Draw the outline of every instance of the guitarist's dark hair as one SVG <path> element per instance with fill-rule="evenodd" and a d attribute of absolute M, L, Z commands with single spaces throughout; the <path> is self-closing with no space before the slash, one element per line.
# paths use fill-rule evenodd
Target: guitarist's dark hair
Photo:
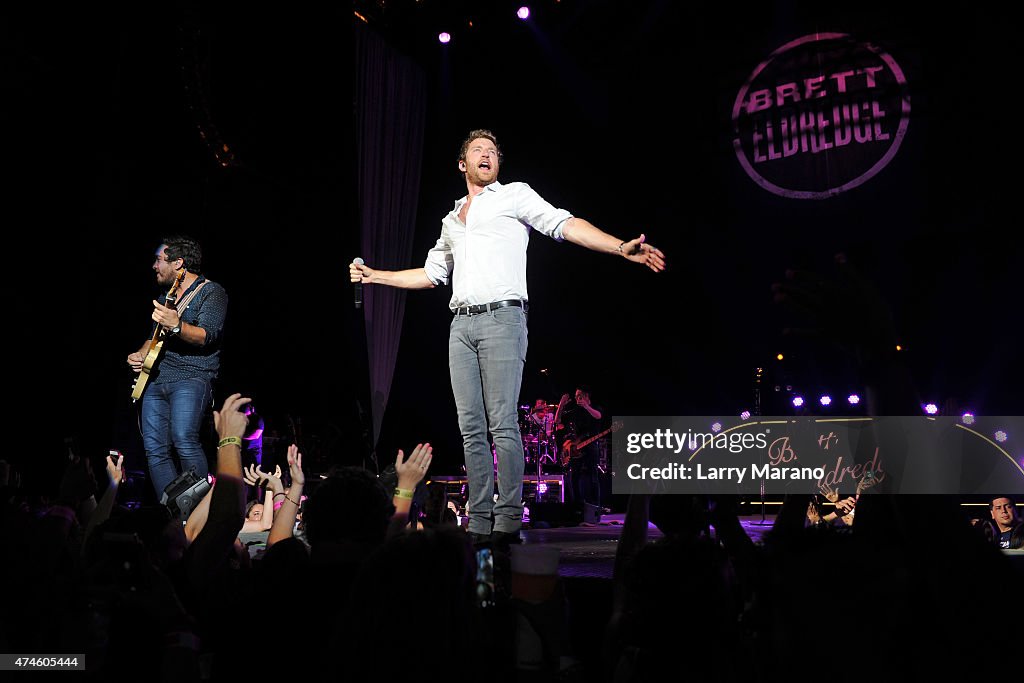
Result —
<path fill-rule="evenodd" d="M 168 261 L 173 261 L 179 258 L 184 259 L 184 267 L 193 274 L 201 274 L 202 252 L 200 245 L 195 239 L 181 234 L 163 238 L 162 243 L 165 247 L 165 256 Z"/>

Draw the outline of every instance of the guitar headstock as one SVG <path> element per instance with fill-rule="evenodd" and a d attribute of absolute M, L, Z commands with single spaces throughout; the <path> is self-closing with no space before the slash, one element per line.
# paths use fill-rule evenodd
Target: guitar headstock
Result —
<path fill-rule="evenodd" d="M 183 268 L 177 274 L 173 283 L 170 287 L 165 297 L 165 305 L 170 306 L 176 298 L 175 293 L 187 273 L 187 269 Z"/>

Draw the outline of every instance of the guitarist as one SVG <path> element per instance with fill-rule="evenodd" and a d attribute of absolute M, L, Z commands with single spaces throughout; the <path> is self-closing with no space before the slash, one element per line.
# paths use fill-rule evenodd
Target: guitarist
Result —
<path fill-rule="evenodd" d="M 212 382 L 217 376 L 220 363 L 221 336 L 227 309 L 228 298 L 224 288 L 201 275 L 202 257 L 200 245 L 191 237 L 177 236 L 164 239 L 158 248 L 153 266 L 162 294 L 153 303 L 154 332 L 164 341 L 162 355 L 153 369 L 142 398 L 140 422 L 150 476 L 158 501 L 166 487 L 181 473 L 193 468 L 200 477 L 207 477 L 208 463 L 200 442 L 200 428 L 212 404 Z M 151 345 L 149 341 L 140 349 L 128 355 L 127 361 L 135 373 L 140 373 Z M 174 306 L 165 305 L 168 290 L 183 270 L 185 274 L 174 293 Z M 179 455 L 180 467 L 175 464 L 171 454 L 172 445 Z"/>
<path fill-rule="evenodd" d="M 555 421 L 563 451 L 567 442 L 578 443 L 601 431 L 602 411 L 591 403 L 591 395 L 589 387 L 581 384 L 575 391 L 575 401 L 567 393 L 562 396 L 556 412 Z M 566 475 L 570 478 L 565 488 L 574 502 L 584 502 L 599 506 L 601 498 L 599 472 L 598 468 L 600 449 L 598 441 L 594 441 L 581 449 L 578 457 L 571 458 L 566 466 Z"/>

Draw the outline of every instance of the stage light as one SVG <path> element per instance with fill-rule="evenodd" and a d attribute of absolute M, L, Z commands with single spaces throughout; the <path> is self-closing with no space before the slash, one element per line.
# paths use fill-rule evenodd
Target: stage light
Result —
<path fill-rule="evenodd" d="M 526 20 L 530 15 L 530 10 L 528 6 L 523 6 L 518 9 L 517 14 L 518 18 L 522 20 Z"/>
<path fill-rule="evenodd" d="M 540 482 L 537 487 L 537 491 L 539 494 L 543 494 L 547 493 L 548 489 L 548 485 L 544 482 Z"/>
<path fill-rule="evenodd" d="M 751 414 L 750 412 L 745 410 L 740 415 L 741 419 L 746 420 L 750 418 Z"/>
<path fill-rule="evenodd" d="M 711 428 L 712 432 L 717 433 L 721 431 L 722 429 L 722 425 L 720 422 L 716 422 L 711 425 Z"/>
<path fill-rule="evenodd" d="M 899 343 L 895 346 L 895 350 L 898 352 L 902 351 L 902 347 Z"/>
<path fill-rule="evenodd" d="M 1007 432 L 1000 430 L 995 432 L 994 437 L 996 441 L 1000 443 L 1005 443 L 1008 438 Z"/>
<path fill-rule="evenodd" d="M 784 356 L 782 353 L 778 353 L 776 357 L 777 360 L 780 361 L 784 360 Z"/>
<path fill-rule="evenodd" d="M 924 412 L 929 415 L 933 415 L 937 414 L 939 410 L 937 405 L 933 403 L 928 403 L 923 406 Z"/>
<path fill-rule="evenodd" d="M 822 406 L 829 406 L 832 401 L 831 397 L 828 395 L 822 395 L 819 400 Z"/>
<path fill-rule="evenodd" d="M 439 42 L 443 44 L 448 44 L 451 39 L 451 35 L 446 32 L 441 32 L 438 36 Z"/>
<path fill-rule="evenodd" d="M 856 405 L 860 403 L 860 399 L 859 395 L 855 394 L 850 394 L 847 399 L 848 403 L 852 405 Z"/>
<path fill-rule="evenodd" d="M 972 425 L 975 421 L 975 415 L 969 412 L 965 412 L 962 416 L 962 422 L 967 425 Z"/>
<path fill-rule="evenodd" d="M 797 396 L 792 399 L 793 407 L 802 407 L 804 404 L 804 398 L 800 396 Z"/>

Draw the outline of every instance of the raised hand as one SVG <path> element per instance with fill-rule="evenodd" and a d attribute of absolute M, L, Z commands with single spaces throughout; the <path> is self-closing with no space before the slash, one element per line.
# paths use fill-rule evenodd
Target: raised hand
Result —
<path fill-rule="evenodd" d="M 834 489 L 829 485 L 825 483 L 819 483 L 819 489 L 822 494 L 828 500 L 834 504 L 839 500 L 839 495 L 838 490 Z"/>
<path fill-rule="evenodd" d="M 425 476 L 432 458 L 432 448 L 429 443 L 417 445 L 407 460 L 404 460 L 404 452 L 400 449 L 397 454 L 395 466 L 398 482 L 398 488 L 407 489 L 413 489 Z"/>
<path fill-rule="evenodd" d="M 818 524 L 821 520 L 821 516 L 817 506 L 813 499 L 808 504 L 806 515 L 808 520 L 812 524 Z"/>
<path fill-rule="evenodd" d="M 253 486 L 258 485 L 260 478 L 256 471 L 256 465 L 249 465 L 244 468 L 244 480 L 248 485 Z"/>
<path fill-rule="evenodd" d="M 236 437 L 241 438 L 244 433 L 249 420 L 244 413 L 244 406 L 251 402 L 252 398 L 242 397 L 240 393 L 235 393 L 226 398 L 220 411 L 213 411 L 215 425 L 219 438 Z"/>
<path fill-rule="evenodd" d="M 856 499 L 853 497 L 849 497 L 835 502 L 835 506 L 838 514 L 842 516 L 846 515 L 852 512 L 856 504 Z"/>
<path fill-rule="evenodd" d="M 859 496 L 862 492 L 883 481 L 886 475 L 885 471 L 879 472 L 870 470 L 866 470 L 857 485 L 856 494 Z"/>
<path fill-rule="evenodd" d="M 106 471 L 110 485 L 115 486 L 119 485 L 123 480 L 124 475 L 123 468 L 123 463 L 124 455 L 118 452 L 116 462 L 111 454 L 106 457 Z"/>
<path fill-rule="evenodd" d="M 258 465 L 256 471 L 257 475 L 262 479 L 266 481 L 269 488 L 276 492 L 283 491 L 284 488 L 280 478 L 281 470 L 279 466 L 277 466 L 273 474 L 264 473 Z"/>
<path fill-rule="evenodd" d="M 293 444 L 289 446 L 287 453 L 287 462 L 289 466 L 289 470 L 292 486 L 298 485 L 301 486 L 305 484 L 305 477 L 302 468 L 302 455 L 299 451 L 297 445 Z"/>

